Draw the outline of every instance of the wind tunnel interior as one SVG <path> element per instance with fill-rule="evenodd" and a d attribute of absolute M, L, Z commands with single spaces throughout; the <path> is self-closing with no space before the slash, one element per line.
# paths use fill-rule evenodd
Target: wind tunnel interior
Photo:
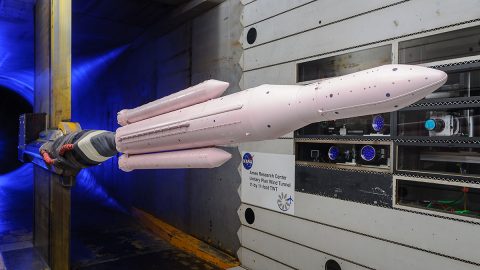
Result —
<path fill-rule="evenodd" d="M 72 121 L 79 122 L 83 129 L 108 130 L 113 131 L 117 129 L 116 113 L 123 109 L 133 108 L 212 78 L 231 83 L 227 93 L 238 92 L 241 72 L 238 62 L 242 52 L 239 42 L 242 27 L 239 23 L 241 10 L 240 1 L 199 1 L 205 3 L 181 13 L 188 1 L 154 0 L 109 0 L 105 1 L 72 0 Z M 121 266 L 135 265 L 147 270 L 153 260 L 158 265 L 158 257 L 190 256 L 170 248 L 142 226 L 132 214 L 137 208 L 233 256 L 239 247 L 237 232 L 241 224 L 236 213 L 241 201 L 238 194 L 240 156 L 237 148 L 224 148 L 235 157 L 220 168 L 208 170 L 196 169 L 134 171 L 126 174 L 118 169 L 118 156 L 98 166 L 80 171 L 72 190 L 71 239 L 71 261 L 73 269 L 110 269 Z M 34 75 L 34 24 L 33 20 L 34 0 L 0 0 L 0 28 L 2 40 L 0 55 L 0 83 L 2 128 L 0 132 L 0 193 L 3 198 L 0 203 L 0 251 L 7 265 L 18 261 L 12 251 L 31 246 L 33 215 L 33 165 L 17 163 L 18 123 L 19 114 L 32 111 Z M 192 262 L 186 269 L 195 266 L 202 270 L 204 266 Z M 173 261 L 167 258 L 164 267 L 175 265 Z"/>

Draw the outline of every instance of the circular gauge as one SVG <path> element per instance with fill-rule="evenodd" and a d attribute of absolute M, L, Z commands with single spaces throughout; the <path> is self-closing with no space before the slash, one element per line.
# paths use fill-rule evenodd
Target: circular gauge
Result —
<path fill-rule="evenodd" d="M 337 159 L 339 155 L 339 151 L 338 147 L 334 146 L 331 146 L 328 151 L 328 155 L 329 159 L 333 161 Z"/>
<path fill-rule="evenodd" d="M 373 127 L 374 131 L 379 132 L 383 129 L 385 125 L 385 121 L 383 117 L 380 115 L 375 115 L 372 121 L 372 129 Z"/>
<path fill-rule="evenodd" d="M 376 154 L 376 152 L 375 148 L 369 145 L 366 145 L 361 148 L 361 158 L 366 161 L 371 161 L 375 158 Z"/>

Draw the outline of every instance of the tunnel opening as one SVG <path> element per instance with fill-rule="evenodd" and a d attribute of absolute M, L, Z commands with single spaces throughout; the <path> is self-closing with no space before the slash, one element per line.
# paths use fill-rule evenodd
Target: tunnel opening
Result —
<path fill-rule="evenodd" d="M 0 96 L 2 97 L 0 100 L 0 122 L 2 126 L 0 130 L 0 175 L 13 171 L 22 165 L 22 162 L 18 161 L 17 154 L 19 122 L 19 116 L 24 113 L 32 112 L 32 106 L 29 101 L 12 89 L 0 85 Z"/>

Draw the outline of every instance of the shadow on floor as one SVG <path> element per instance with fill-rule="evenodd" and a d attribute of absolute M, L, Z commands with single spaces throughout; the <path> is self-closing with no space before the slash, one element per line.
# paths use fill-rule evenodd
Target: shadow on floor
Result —
<path fill-rule="evenodd" d="M 83 170 L 72 189 L 71 236 L 71 270 L 107 270 L 140 269 L 144 270 L 173 269 L 184 270 L 188 269 L 199 270 L 213 270 L 218 268 L 182 251 L 177 249 L 153 234 L 136 222 L 126 210 L 105 192 L 102 187 L 98 185 L 89 170 Z M 27 270 L 48 269 L 35 250 L 18 244 L 26 242 L 31 246 L 31 239 L 33 208 L 33 185 L 31 164 L 24 172 L 24 185 L 6 189 L 6 183 L 13 184 L 15 180 L 9 177 L 9 180 L 0 178 L 0 191 L 9 200 L 2 200 L 0 204 L 0 245 L 14 245 L 9 249 L 2 252 L 3 260 L 7 270 Z"/>

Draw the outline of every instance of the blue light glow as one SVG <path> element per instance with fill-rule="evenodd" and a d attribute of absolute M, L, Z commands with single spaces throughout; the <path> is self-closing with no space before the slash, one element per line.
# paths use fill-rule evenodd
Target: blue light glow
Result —
<path fill-rule="evenodd" d="M 33 172 L 33 164 L 29 163 L 23 165 L 17 169 L 6 174 L 0 175 L 0 199 L 0 209 L 4 209 L 7 207 L 11 206 L 11 202 L 10 193 L 17 191 L 27 190 L 32 188 Z"/>
<path fill-rule="evenodd" d="M 125 45 L 118 48 L 112 50 L 105 53 L 84 58 L 74 62 L 72 69 L 72 86 L 77 87 L 86 87 L 83 85 L 87 83 L 91 83 L 103 73 L 130 45 Z"/>
<path fill-rule="evenodd" d="M 333 161 L 337 159 L 339 155 L 340 151 L 339 151 L 338 147 L 334 146 L 331 146 L 328 151 L 328 155 L 329 159 Z"/>
<path fill-rule="evenodd" d="M 116 209 L 122 212 L 128 213 L 128 211 L 121 206 L 116 200 L 109 196 L 107 192 L 98 182 L 93 172 L 94 168 L 88 168 L 82 170 L 77 176 L 75 185 L 72 191 L 75 196 L 83 198 L 86 197 L 90 199 L 87 201 L 93 201 L 108 207 L 112 209 Z"/>
<path fill-rule="evenodd" d="M 424 125 L 427 130 L 431 131 L 435 129 L 436 128 L 436 124 L 435 120 L 431 119 L 429 119 L 425 121 Z"/>
<path fill-rule="evenodd" d="M 6 9 L 2 15 L 4 19 L 0 21 L 0 85 L 16 92 L 32 104 L 33 104 L 34 64 L 34 35 L 33 14 L 27 6 L 21 10 L 11 10 L 12 6 L 7 3 L 0 1 L 2 9 Z M 12 19 L 7 17 L 12 15 Z"/>
<path fill-rule="evenodd" d="M 376 154 L 375 148 L 369 145 L 366 145 L 361 148 L 361 158 L 366 161 L 371 161 L 375 158 Z"/>
<path fill-rule="evenodd" d="M 0 85 L 4 87 L 12 90 L 20 95 L 31 104 L 33 105 L 34 98 L 33 87 L 32 88 L 33 82 L 30 81 L 33 79 L 33 74 L 29 75 L 24 76 L 26 77 L 18 80 L 18 77 L 22 77 L 18 74 L 14 77 L 0 76 Z"/>
<path fill-rule="evenodd" d="M 373 131 L 379 132 L 383 129 L 385 125 L 385 121 L 383 117 L 380 115 L 378 115 L 374 117 L 372 121 L 372 128 L 375 130 Z"/>
<path fill-rule="evenodd" d="M 33 164 L 26 164 L 6 174 L 0 175 L 0 245 L 4 241 L 8 242 L 12 235 L 25 233 L 30 231 L 33 223 L 32 219 L 33 205 Z"/>

